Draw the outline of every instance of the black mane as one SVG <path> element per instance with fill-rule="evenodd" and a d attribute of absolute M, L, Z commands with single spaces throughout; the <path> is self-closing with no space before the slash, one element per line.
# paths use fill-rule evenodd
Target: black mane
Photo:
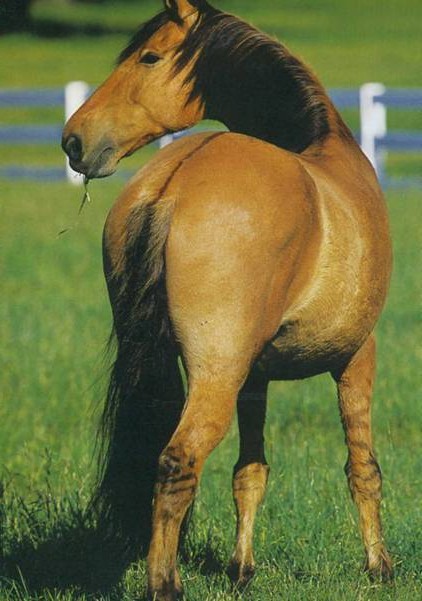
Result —
<path fill-rule="evenodd" d="M 301 152 L 312 144 L 323 140 L 330 132 L 328 114 L 329 100 L 322 87 L 308 68 L 296 58 L 281 44 L 239 19 L 207 6 L 189 32 L 178 51 L 176 70 L 181 71 L 192 61 L 192 68 L 187 80 L 193 84 L 190 100 L 200 98 L 205 108 L 205 118 L 222 121 L 230 130 L 253 136 L 294 152 Z M 171 19 L 164 11 L 143 26 L 120 56 L 120 60 L 124 60 L 151 37 L 160 27 Z"/>

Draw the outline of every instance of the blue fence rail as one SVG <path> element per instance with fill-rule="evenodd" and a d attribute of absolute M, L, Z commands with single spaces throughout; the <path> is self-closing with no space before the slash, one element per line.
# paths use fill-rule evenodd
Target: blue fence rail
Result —
<path fill-rule="evenodd" d="M 64 107 L 65 99 L 65 88 L 51 88 L 49 89 L 5 90 L 0 90 L 0 108 L 11 107 Z"/>
<path fill-rule="evenodd" d="M 389 178 L 384 171 L 383 159 L 388 151 L 401 152 L 422 152 L 422 132 L 402 131 L 387 131 L 387 109 L 414 110 L 422 109 L 422 89 L 385 89 L 379 84 L 366 84 L 359 89 L 330 89 L 330 95 L 334 103 L 340 110 L 349 109 L 359 110 L 361 129 L 360 134 L 356 134 L 364 150 L 376 168 L 382 181 L 385 186 L 405 186 L 422 184 L 422 167 L 421 178 Z M 0 90 L 0 156 L 7 145 L 60 145 L 63 123 L 48 125 L 13 125 L 1 124 L 1 108 L 63 108 L 64 113 L 67 100 L 67 89 L 50 89 Z M 28 165 L 0 165 L 0 177 L 57 181 L 69 177 L 69 169 L 64 163 L 63 167 L 49 167 L 45 168 Z M 189 131 L 175 136 L 187 135 Z"/>

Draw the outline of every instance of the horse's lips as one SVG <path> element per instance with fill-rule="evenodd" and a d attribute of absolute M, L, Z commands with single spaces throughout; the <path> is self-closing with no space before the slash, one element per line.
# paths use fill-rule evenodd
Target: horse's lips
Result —
<path fill-rule="evenodd" d="M 75 161 L 69 160 L 70 165 L 75 171 L 84 175 L 88 178 L 91 179 L 106 177 L 113 174 L 116 169 L 117 161 L 112 161 L 112 156 L 115 155 L 116 151 L 114 147 L 109 146 L 101 150 L 91 161 L 90 157 L 85 158 L 81 161 Z"/>

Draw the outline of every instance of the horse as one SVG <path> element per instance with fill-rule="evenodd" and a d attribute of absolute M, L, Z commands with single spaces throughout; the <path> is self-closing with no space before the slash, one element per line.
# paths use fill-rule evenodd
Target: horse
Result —
<path fill-rule="evenodd" d="M 176 565 L 182 526 L 192 504 L 205 461 L 225 435 L 237 410 L 240 441 L 239 458 L 233 471 L 233 492 L 237 513 L 237 540 L 229 571 L 238 586 L 247 584 L 255 569 L 252 545 L 255 517 L 264 497 L 269 471 L 263 446 L 267 388 L 271 380 L 302 379 L 329 372 L 336 383 L 348 457 L 345 470 L 352 496 L 358 509 L 369 574 L 379 579 L 392 576 L 392 564 L 384 542 L 380 520 L 381 472 L 373 449 L 370 406 L 375 372 L 374 328 L 388 293 L 392 258 L 387 212 L 376 174 L 313 72 L 281 44 L 236 17 L 216 9 L 204 0 L 165 0 L 163 10 L 140 28 L 118 59 L 115 70 L 65 125 L 62 144 L 73 168 L 89 179 L 112 175 L 121 159 L 166 134 L 189 128 L 205 118 L 221 121 L 229 130 L 187 136 L 159 151 L 128 183 L 107 217 L 103 241 L 105 274 L 111 303 L 117 348 L 102 422 L 103 450 L 98 486 L 93 501 L 99 516 L 115 535 L 148 550 L 148 598 L 164 601 L 175 600 L 183 589 Z M 183 366 L 187 377 L 187 393 L 182 378 Z"/>

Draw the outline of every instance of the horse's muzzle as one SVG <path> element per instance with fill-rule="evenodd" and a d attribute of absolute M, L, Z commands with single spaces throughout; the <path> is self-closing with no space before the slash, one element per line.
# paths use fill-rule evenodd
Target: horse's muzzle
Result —
<path fill-rule="evenodd" d="M 90 179 L 106 177 L 115 172 L 117 162 L 115 158 L 117 153 L 113 145 L 108 141 L 104 141 L 93 149 L 85 148 L 82 138 L 76 134 L 72 133 L 68 135 L 64 134 L 62 140 L 62 148 L 69 158 L 70 166 L 76 171 L 84 175 Z"/>

